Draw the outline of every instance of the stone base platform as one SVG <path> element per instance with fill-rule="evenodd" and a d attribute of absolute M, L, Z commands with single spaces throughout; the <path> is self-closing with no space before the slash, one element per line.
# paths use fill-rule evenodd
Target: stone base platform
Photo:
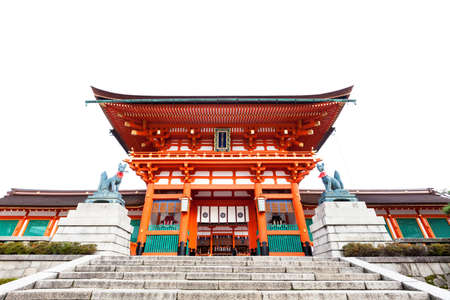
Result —
<path fill-rule="evenodd" d="M 319 205 L 315 211 L 310 228 L 313 237 L 314 245 L 313 255 L 320 257 L 338 257 L 342 256 L 342 247 L 348 243 L 353 242 L 369 243 L 378 244 L 392 241 L 386 230 L 384 218 L 376 216 L 375 210 L 367 208 L 365 202 L 358 201 L 356 202 L 325 202 Z"/>
<path fill-rule="evenodd" d="M 66 218 L 62 218 L 58 225 L 58 229 L 52 241 L 58 242 L 62 241 L 79 242 L 83 244 L 97 244 L 97 254 L 122 255 L 130 255 L 130 240 L 132 229 L 128 215 L 127 209 L 121 205 L 116 203 L 79 203 L 76 210 L 71 210 Z"/>

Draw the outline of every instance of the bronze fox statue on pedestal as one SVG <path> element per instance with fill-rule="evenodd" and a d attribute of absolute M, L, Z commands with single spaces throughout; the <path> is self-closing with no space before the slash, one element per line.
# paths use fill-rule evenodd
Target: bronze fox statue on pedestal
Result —
<path fill-rule="evenodd" d="M 326 174 L 324 170 L 324 163 L 318 163 L 317 165 L 317 169 L 321 172 L 319 176 L 322 180 L 325 186 L 326 191 L 328 192 L 336 190 L 340 190 L 344 189 L 344 186 L 341 180 L 340 175 L 338 171 L 335 171 L 334 176 L 334 178 Z"/>
<path fill-rule="evenodd" d="M 124 170 L 125 172 L 126 164 L 123 164 L 119 163 L 118 172 L 113 177 L 109 178 L 108 177 L 106 172 L 101 173 L 101 178 L 98 189 L 99 192 L 118 192 L 118 188 L 121 182 L 123 175 Z"/>

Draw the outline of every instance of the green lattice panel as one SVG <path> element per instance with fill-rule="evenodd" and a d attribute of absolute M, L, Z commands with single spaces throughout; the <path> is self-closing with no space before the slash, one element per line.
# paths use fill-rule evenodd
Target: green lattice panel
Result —
<path fill-rule="evenodd" d="M 179 230 L 179 224 L 174 224 L 172 225 L 149 225 L 149 229 L 150 231 L 157 230 Z"/>
<path fill-rule="evenodd" d="M 0 220 L 0 236 L 11 236 L 13 233 L 17 225 L 18 221 L 19 220 Z"/>
<path fill-rule="evenodd" d="M 396 219 L 401 231 L 404 238 L 423 238 L 423 235 L 415 218 L 398 218 Z"/>
<path fill-rule="evenodd" d="M 50 220 L 30 220 L 25 231 L 23 235 L 26 236 L 43 236 L 48 225 L 49 221 Z"/>
<path fill-rule="evenodd" d="M 298 228 L 297 224 L 288 224 L 276 225 L 268 224 L 267 226 L 267 230 L 298 230 Z"/>
<path fill-rule="evenodd" d="M 269 248 L 270 252 L 303 252 L 302 248 L 299 235 L 269 235 L 268 238 Z"/>
<path fill-rule="evenodd" d="M 132 242 L 137 242 L 138 232 L 139 232 L 140 220 L 131 220 L 131 223 L 130 223 L 133 227 L 133 231 L 130 240 Z"/>
<path fill-rule="evenodd" d="M 178 244 L 178 235 L 153 235 L 155 236 L 149 235 L 151 236 L 147 236 L 147 239 L 144 252 L 151 253 L 172 253 L 177 252 Z"/>
<path fill-rule="evenodd" d="M 427 220 L 433 231 L 434 235 L 438 238 L 450 238 L 450 226 L 449 226 L 446 218 L 427 218 Z"/>
<path fill-rule="evenodd" d="M 308 233 L 310 240 L 311 241 L 313 241 L 313 237 L 311 231 L 310 232 L 310 227 L 312 223 L 312 219 L 310 218 L 306 218 L 308 219 L 305 219 L 307 227 Z"/>

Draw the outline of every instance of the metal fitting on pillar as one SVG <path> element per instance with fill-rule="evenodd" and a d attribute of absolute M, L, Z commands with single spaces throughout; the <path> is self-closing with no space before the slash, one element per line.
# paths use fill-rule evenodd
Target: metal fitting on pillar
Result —
<path fill-rule="evenodd" d="M 269 247 L 267 242 L 261 242 L 260 245 L 260 255 L 263 256 L 269 256 Z"/>
<path fill-rule="evenodd" d="M 302 247 L 305 254 L 305 256 L 312 256 L 312 248 L 309 242 L 307 240 L 306 242 L 302 243 Z"/>
<path fill-rule="evenodd" d="M 182 240 L 179 244 L 177 252 L 178 257 L 179 256 L 186 256 L 186 246 L 184 242 Z"/>
<path fill-rule="evenodd" d="M 136 247 L 136 254 L 137 256 L 141 256 L 144 251 L 145 244 L 145 242 L 143 246 L 142 244 L 142 247 L 140 242 L 137 242 Z"/>

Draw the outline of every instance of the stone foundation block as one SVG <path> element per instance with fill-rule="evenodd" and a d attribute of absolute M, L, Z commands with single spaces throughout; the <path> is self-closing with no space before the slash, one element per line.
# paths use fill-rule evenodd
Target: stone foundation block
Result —
<path fill-rule="evenodd" d="M 310 227 L 314 242 L 313 255 L 320 257 L 338 257 L 342 256 L 342 248 L 347 244 L 353 242 L 372 243 L 376 245 L 381 243 L 390 242 L 391 239 L 385 228 L 384 218 L 376 216 L 374 209 L 367 208 L 364 202 L 324 202 L 316 208 L 312 224 Z"/>
<path fill-rule="evenodd" d="M 126 208 L 116 203 L 79 203 L 76 210 L 71 210 L 66 218 L 62 218 L 58 225 L 58 229 L 52 241 L 62 241 L 79 242 L 83 244 L 93 243 L 97 245 L 97 254 L 129 255 L 130 251 L 129 246 L 132 229 L 128 212 Z"/>

